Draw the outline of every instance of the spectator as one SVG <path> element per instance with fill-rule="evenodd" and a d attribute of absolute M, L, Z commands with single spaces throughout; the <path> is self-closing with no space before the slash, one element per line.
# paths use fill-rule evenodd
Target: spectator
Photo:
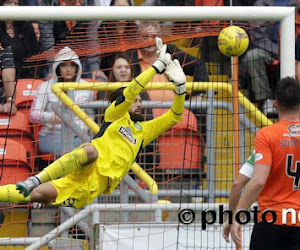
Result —
<path fill-rule="evenodd" d="M 40 0 L 23 0 L 23 6 L 39 6 L 40 4 Z M 36 34 L 37 40 L 39 42 L 40 33 L 38 25 L 38 21 L 33 21 L 32 23 L 34 30 Z"/>
<path fill-rule="evenodd" d="M 121 20 L 123 21 L 103 21 L 99 27 L 98 32 L 98 36 L 100 44 L 107 39 L 116 39 L 117 41 L 120 45 L 120 47 L 132 40 L 133 34 L 136 34 L 137 30 L 137 26 L 135 22 L 131 21 L 127 21 Z"/>
<path fill-rule="evenodd" d="M 179 60 L 181 65 L 183 65 L 183 69 L 185 74 L 190 76 L 194 76 L 194 81 L 208 81 L 208 75 L 205 64 L 200 60 L 184 52 L 179 49 L 174 45 L 168 43 L 167 48 L 168 53 L 173 54 L 174 58 Z M 131 55 L 132 60 L 131 61 L 134 65 L 136 69 L 135 72 L 140 72 L 144 70 L 150 66 L 157 58 L 157 50 L 155 45 L 150 46 L 136 50 L 128 51 Z M 161 31 L 160 23 L 156 22 L 146 22 L 139 25 L 138 28 L 139 36 L 146 41 L 154 43 L 156 37 L 160 35 Z M 147 91 L 150 100 L 171 100 L 175 97 L 173 91 L 169 90 L 151 90 Z M 168 82 L 168 79 L 164 75 L 160 75 L 156 74 L 153 79 L 153 82 Z M 103 58 L 101 66 L 102 69 L 109 68 L 109 58 Z M 200 93 L 196 91 L 191 94 L 195 97 Z"/>
<path fill-rule="evenodd" d="M 41 124 L 43 125 L 39 133 L 39 142 L 38 147 L 40 153 L 61 153 L 61 119 L 55 114 L 54 109 L 62 105 L 61 103 L 56 95 L 53 93 L 51 88 L 54 83 L 66 81 L 69 82 L 86 82 L 81 79 L 82 67 L 77 54 L 73 50 L 66 46 L 57 53 L 52 67 L 53 73 L 53 77 L 40 85 L 37 91 L 37 95 L 32 105 L 29 116 L 30 120 L 33 124 Z M 94 100 L 94 91 L 86 90 L 74 90 L 74 101 L 77 103 L 86 103 Z M 72 119 L 84 132 L 88 132 L 88 127 L 77 117 L 72 117 Z M 76 147 L 82 143 L 81 139 L 76 136 L 75 139 L 75 145 Z M 85 111 L 89 116 L 93 116 L 93 111 L 90 109 L 85 109 Z"/>
<path fill-rule="evenodd" d="M 35 32 L 33 26 L 31 22 L 16 21 L 12 21 L 6 20 L 8 21 L 0 21 L 0 42 L 3 47 L 11 46 L 14 58 L 14 63 L 15 65 L 17 78 L 33 78 L 33 72 L 28 69 L 21 68 L 23 64 L 23 60 L 38 52 L 38 44 Z M 0 6 L 17 6 L 22 5 L 20 0 L 0 0 Z"/>
<path fill-rule="evenodd" d="M 41 52 L 49 49 L 60 41 L 64 40 L 67 35 L 70 34 L 70 39 L 78 39 L 78 33 L 81 36 L 86 36 L 86 39 L 88 39 L 88 46 L 95 48 L 96 52 L 98 43 L 93 39 L 97 36 L 96 34 L 98 25 L 98 21 L 79 21 L 68 20 L 64 21 L 39 21 L 40 36 Z M 94 6 L 94 0 L 44 0 L 41 2 L 41 6 Z M 99 58 L 93 55 L 87 57 L 84 67 L 85 77 L 92 78 L 91 72 L 98 70 L 98 75 L 105 76 L 99 69 Z M 49 75 L 49 69 L 48 65 L 41 67 L 40 77 L 45 78 Z M 71 32 L 76 30 L 76 36 Z"/>
<path fill-rule="evenodd" d="M 120 54 L 116 54 L 114 58 L 111 62 L 111 66 L 108 74 L 108 78 L 109 82 L 129 82 L 137 75 L 134 71 L 134 69 L 130 64 L 130 59 L 128 55 L 124 53 Z M 101 91 L 99 91 L 98 94 L 97 98 L 100 100 L 106 99 L 109 97 L 110 93 Z"/>
<path fill-rule="evenodd" d="M 0 59 L 1 69 L 0 90 L 0 113 L 15 114 L 17 110 L 17 109 L 14 104 L 14 100 L 16 84 L 16 72 L 14 62 L 13 54 L 11 48 L 11 46 L 8 46 L 0 50 L 1 55 Z"/>
<path fill-rule="evenodd" d="M 101 24 L 98 29 L 98 33 L 99 45 L 100 47 L 103 40 L 106 45 L 108 39 L 111 40 L 113 36 L 115 38 L 113 38 L 118 44 L 121 49 L 123 47 L 121 46 L 126 46 L 127 41 L 132 41 L 132 37 L 127 35 L 136 33 L 136 26 L 135 22 L 126 21 L 122 20 L 123 21 L 99 21 Z M 132 1 L 130 0 L 113 0 L 110 2 L 110 6 L 132 6 L 134 5 Z M 106 75 L 104 74 L 102 70 L 98 70 L 93 72 L 93 79 L 97 79 L 101 81 L 107 81 L 108 79 Z M 99 68 L 99 60 L 98 60 L 93 63 L 95 66 L 91 67 L 94 69 Z M 96 67 L 95 63 L 97 63 Z"/>
<path fill-rule="evenodd" d="M 278 59 L 279 52 L 278 47 L 278 36 L 279 22 L 272 24 L 266 22 L 264 23 L 260 22 L 257 24 L 261 27 L 257 29 L 253 29 L 252 34 L 253 40 L 252 47 L 249 48 L 242 60 L 242 64 L 244 64 L 251 79 L 251 82 L 248 87 L 250 97 L 253 95 L 254 102 L 258 102 L 258 107 L 267 115 L 276 113 L 276 109 L 274 109 L 273 104 L 273 93 L 270 87 L 266 66 L 271 64 L 273 61 Z M 257 0 L 254 5 L 257 6 L 295 6 L 295 0 Z M 254 22 L 253 26 L 257 25 Z"/>
<path fill-rule="evenodd" d="M 81 22 L 67 20 L 67 21 L 39 21 L 39 27 L 41 35 L 40 37 L 41 47 L 41 52 L 48 49 L 58 42 L 64 39 L 67 34 L 76 26 L 77 27 L 85 28 L 83 22 Z M 81 1 L 77 0 L 61 0 L 63 1 L 55 0 L 44 0 L 41 2 L 41 6 L 89 6 L 93 5 L 93 0 L 85 0 Z"/>
<path fill-rule="evenodd" d="M 231 75 L 231 59 L 222 54 L 218 48 L 218 36 L 206 36 L 201 38 L 193 38 L 191 45 L 194 46 L 199 46 L 200 48 L 201 59 L 209 66 L 209 73 L 213 75 Z M 224 6 L 223 0 L 198 0 L 200 1 L 195 0 L 195 6 Z M 226 22 L 222 22 L 215 20 L 211 20 L 209 21 L 204 21 L 204 26 L 209 25 L 210 27 L 219 26 L 222 24 L 228 26 Z M 199 27 L 199 31 L 197 32 L 201 32 L 201 28 Z"/>

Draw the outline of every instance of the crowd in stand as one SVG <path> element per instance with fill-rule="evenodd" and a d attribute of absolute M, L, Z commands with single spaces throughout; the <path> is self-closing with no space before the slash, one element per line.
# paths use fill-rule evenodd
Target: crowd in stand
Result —
<path fill-rule="evenodd" d="M 154 42 L 155 37 L 159 36 L 162 28 L 160 22 L 146 23 L 130 23 L 126 25 L 123 20 L 119 25 L 115 22 L 50 21 L 28 22 L 6 21 L 0 23 L 1 65 L 2 77 L 0 85 L 0 113 L 15 114 L 17 110 L 14 104 L 15 86 L 17 78 L 38 78 L 47 79 L 38 90 L 39 96 L 32 105 L 29 119 L 33 123 L 40 123 L 44 126 L 39 135 L 42 142 L 39 146 L 40 151 L 46 153 L 58 152 L 60 143 L 57 139 L 60 133 L 59 120 L 52 108 L 59 103 L 59 99 L 51 93 L 51 85 L 57 81 L 77 81 L 85 82 L 80 77 L 92 78 L 101 81 L 129 81 L 154 62 L 157 58 L 156 47 L 152 46 L 106 55 L 96 56 L 91 55 L 86 58 L 83 67 L 78 56 L 71 48 L 67 47 L 61 50 L 74 55 L 64 59 L 66 63 L 58 59 L 62 52 L 58 53 L 53 64 L 40 67 L 38 73 L 33 71 L 30 67 L 22 68 L 24 60 L 33 55 L 52 49 L 54 45 L 65 38 L 75 26 L 84 32 L 92 47 L 99 46 L 96 39 L 88 39 L 92 38 L 104 39 L 107 32 L 117 32 L 120 44 L 124 40 L 128 39 L 125 34 L 136 32 L 146 40 Z M 273 90 L 268 78 L 267 67 L 278 60 L 279 51 L 278 46 L 279 23 L 272 23 L 268 25 L 261 25 L 261 28 L 253 30 L 251 34 L 252 41 L 248 50 L 240 59 L 241 69 L 241 86 L 249 90 L 248 95 L 266 115 L 275 112 L 272 106 L 266 106 L 273 98 Z M 174 55 L 180 62 L 186 75 L 193 77 L 194 81 L 209 81 L 209 73 L 206 64 L 215 58 L 223 57 L 219 52 L 217 57 L 206 55 L 207 49 L 216 50 L 216 38 L 208 39 L 200 43 L 202 56 L 197 58 L 182 51 L 173 44 L 168 44 L 168 52 Z M 167 6 L 178 5 L 190 6 L 194 5 L 201 6 L 288 6 L 300 6 L 300 0 L 259 0 L 255 1 L 197 0 L 174 1 L 164 0 L 146 0 L 139 4 L 146 6 Z M 29 5 L 52 6 L 92 6 L 96 5 L 109 6 L 133 6 L 135 1 L 129 0 L 23 0 L 1 0 L 0 5 L 7 6 Z M 153 90 L 147 92 L 141 97 L 145 100 L 166 101 L 174 99 L 174 92 L 166 90 Z M 296 60 L 300 60 L 300 14 L 297 10 L 296 19 Z M 94 95 L 87 91 L 77 91 L 75 102 L 94 101 Z M 199 100 L 201 92 L 194 91 L 188 96 L 189 100 Z M 152 81 L 164 82 L 168 81 L 164 75 L 157 75 Z M 98 93 L 98 99 L 107 99 L 107 93 Z M 54 59 L 44 58 L 46 62 Z M 299 72 L 300 64 L 296 64 Z M 88 129 L 81 124 L 84 130 Z M 56 142 L 50 145 L 49 141 Z"/>

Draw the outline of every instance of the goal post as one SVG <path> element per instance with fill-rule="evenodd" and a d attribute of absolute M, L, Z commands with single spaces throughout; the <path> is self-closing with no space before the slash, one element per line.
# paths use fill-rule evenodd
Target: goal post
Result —
<path fill-rule="evenodd" d="M 80 8 L 71 6 L 61 6 L 57 7 L 51 6 L 17 6 L 13 7 L 9 6 L 0 6 L 0 20 L 32 21 L 39 20 L 53 21 L 64 20 L 81 20 L 85 21 L 100 20 L 109 20 L 113 21 L 118 20 L 191 20 L 199 21 L 210 20 L 252 21 L 257 20 L 276 21 L 280 21 L 281 25 L 281 37 L 280 50 L 285 52 L 280 54 L 280 59 L 281 63 L 280 68 L 281 77 L 295 75 L 294 59 L 295 57 L 295 7 L 228 7 L 222 6 L 218 7 L 188 6 L 183 7 L 171 6 L 134 6 L 124 7 L 90 6 L 84 6 Z"/>
<path fill-rule="evenodd" d="M 147 211 L 157 207 L 157 213 L 156 218 L 161 219 L 162 212 L 172 210 L 178 213 L 179 205 L 185 204 L 183 197 L 198 208 L 194 211 L 203 211 L 209 207 L 215 209 L 227 199 L 234 175 L 232 169 L 233 161 L 237 167 L 244 162 L 245 158 L 231 160 L 231 155 L 247 155 L 245 148 L 253 150 L 253 138 L 257 128 L 270 124 L 270 120 L 265 116 L 239 91 L 232 91 L 232 82 L 236 81 L 233 77 L 231 82 L 220 80 L 210 80 L 209 82 L 187 81 L 187 90 L 200 90 L 209 93 L 203 99 L 195 101 L 187 100 L 184 105 L 188 109 L 196 107 L 203 118 L 202 122 L 207 132 L 206 136 L 208 143 L 200 144 L 204 141 L 196 141 L 187 131 L 180 130 L 180 136 L 192 139 L 186 141 L 183 149 L 184 153 L 193 155 L 195 151 L 187 150 L 188 146 L 198 145 L 198 155 L 206 154 L 205 160 L 184 159 L 176 164 L 181 166 L 173 172 L 164 172 L 165 177 L 153 184 L 151 194 L 164 199 L 174 198 L 176 204 L 140 204 L 144 201 L 138 197 L 131 187 L 118 190 L 110 196 L 100 196 L 97 202 L 102 203 L 101 212 L 108 213 L 109 203 L 113 203 L 120 213 L 125 212 L 134 212 L 134 222 L 141 221 L 148 223 L 150 229 L 153 218 L 143 214 L 137 214 L 145 206 Z M 0 6 L 0 21 L 11 20 L 16 21 L 63 21 L 67 20 L 86 21 L 113 21 L 124 20 L 133 21 L 140 20 L 149 21 L 153 20 L 178 21 L 207 21 L 211 20 L 230 21 L 280 21 L 280 77 L 295 76 L 295 7 L 216 7 L 201 6 L 186 7 L 164 6 L 144 7 L 140 6 L 120 7 L 85 6 L 81 7 L 63 6 L 58 7 L 48 6 Z M 91 102 L 76 106 L 66 93 L 68 88 L 80 90 L 84 89 L 97 90 L 114 90 L 121 86 L 127 86 L 126 83 L 114 82 L 114 86 L 108 86 L 110 82 L 97 83 L 90 81 L 84 85 L 73 82 L 66 86 L 62 83 L 57 83 L 53 85 L 60 97 L 63 103 L 71 109 L 80 119 L 87 115 L 79 109 L 83 106 L 94 108 L 99 108 L 99 103 Z M 182 182 L 184 170 L 194 173 L 193 169 L 200 177 L 198 170 L 206 167 L 206 172 L 200 176 L 201 180 L 194 181 L 191 175 L 185 175 L 189 182 L 184 188 Z M 61 223 L 52 232 L 54 238 L 74 225 L 74 220 L 70 219 L 68 225 Z M 150 83 L 145 89 L 160 89 L 169 90 L 174 89 L 174 85 L 156 82 L 154 88 Z M 46 244 L 48 234 L 39 232 L 39 243 L 37 239 L 31 249 Z M 175 37 L 162 36 L 166 43 L 185 38 L 194 38 L 190 33 Z M 220 239 L 218 244 L 227 244 L 221 237 L 221 225 L 216 232 L 213 227 L 206 231 L 210 236 L 218 235 Z M 86 208 L 75 216 L 77 222 L 85 217 L 96 214 Z M 238 118 L 236 122 L 242 124 L 241 129 L 232 128 L 232 113 L 236 113 Z M 96 133 L 99 127 L 92 119 L 87 119 L 91 132 Z M 157 169 L 164 171 L 167 167 L 153 165 L 149 172 L 155 176 Z M 170 107 L 171 101 L 160 101 L 156 105 L 162 109 Z M 124 190 L 130 199 L 123 203 L 119 198 Z M 98 220 L 94 219 L 95 224 L 88 224 L 88 230 L 98 229 Z M 198 133 L 197 122 L 194 128 L 189 116 L 186 121 L 191 128 Z M 31 62 L 46 59 L 46 54 L 42 53 L 35 58 Z M 242 153 L 232 153 L 232 149 L 240 144 Z M 215 36 L 221 28 L 221 24 L 210 34 Z M 84 56 L 88 56 L 93 49 L 87 47 Z M 148 45 L 140 43 L 134 49 L 138 49 Z M 235 107 L 241 105 L 241 112 L 236 112 Z M 57 44 L 57 49 L 69 43 Z M 239 135 L 244 133 L 243 138 L 239 138 L 233 131 Z M 223 245 L 216 245 L 215 248 L 223 249 Z M 237 141 L 232 142 L 232 137 L 238 137 Z M 122 224 L 122 219 L 116 219 L 117 223 Z M 118 239 L 112 238 L 111 243 L 117 242 Z M 105 108 L 107 103 L 103 104 L 103 98 L 101 108 Z M 98 55 L 102 52 L 96 51 L 93 55 Z M 166 146 L 172 143 L 162 141 Z M 225 96 L 214 97 L 220 93 Z M 163 190 L 158 191 L 158 184 Z M 201 229 L 193 231 L 202 233 Z M 180 224 L 177 219 L 174 225 Z M 104 52 L 120 52 L 113 50 Z M 149 101 L 147 105 L 155 105 Z M 235 100 L 237 105 L 231 105 Z M 179 154 L 174 149 L 174 155 Z M 197 167 L 191 167 L 194 162 Z M 137 167 L 133 172 L 139 172 Z M 76 46 L 76 39 L 74 43 L 70 44 Z M 95 207 L 99 204 L 87 207 Z M 129 203 L 132 208 L 128 209 Z M 83 47 L 78 46 L 82 51 Z M 190 24 L 185 24 L 187 28 Z M 180 29 L 185 29 L 184 25 Z M 102 40 L 110 39 L 106 37 Z M 193 163 L 185 164 L 189 161 Z M 160 234 L 164 238 L 164 233 Z M 40 66 L 37 62 L 36 67 Z M 189 48 L 193 48 L 192 44 Z M 137 236 L 135 240 L 139 240 Z"/>

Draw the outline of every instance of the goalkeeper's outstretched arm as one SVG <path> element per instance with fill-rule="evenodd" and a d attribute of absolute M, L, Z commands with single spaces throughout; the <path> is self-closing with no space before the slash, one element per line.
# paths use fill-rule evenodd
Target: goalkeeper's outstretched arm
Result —
<path fill-rule="evenodd" d="M 143 90 L 148 83 L 154 76 L 157 72 L 160 74 L 164 72 L 166 66 L 170 63 L 171 59 L 171 55 L 166 52 L 167 48 L 166 45 L 163 45 L 161 39 L 157 37 L 157 46 L 160 53 L 158 59 L 154 62 L 152 66 L 131 81 L 129 85 L 123 90 L 123 95 L 117 98 L 106 110 L 104 118 L 105 122 L 112 122 L 117 119 L 123 116 L 128 112 L 130 108 L 132 103 L 136 100 L 136 96 Z"/>
<path fill-rule="evenodd" d="M 181 121 L 183 115 L 186 87 L 185 82 L 186 84 L 186 78 L 184 73 L 178 60 L 174 59 L 166 68 L 165 73 L 175 86 L 175 97 L 172 105 L 169 111 L 157 118 L 147 122 L 143 122 L 144 132 L 144 142 L 143 147 L 144 147 L 159 136 L 164 132 L 169 129 L 176 124 Z"/>

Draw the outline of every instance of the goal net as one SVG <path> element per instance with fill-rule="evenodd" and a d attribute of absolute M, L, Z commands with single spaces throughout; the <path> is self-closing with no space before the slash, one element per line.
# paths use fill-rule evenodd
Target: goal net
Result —
<path fill-rule="evenodd" d="M 166 15 L 165 8 L 139 7 L 126 8 L 82 7 L 62 7 L 58 8 L 28 7 L 5 8 L 0 7 L 0 20 L 27 21 L 31 25 L 38 47 L 32 49 L 30 55 L 20 59 L 21 67 L 17 69 L 17 81 L 15 95 L 16 115 L 0 114 L 1 185 L 14 184 L 38 172 L 57 158 L 75 148 L 78 143 L 89 142 L 98 131 L 109 103 L 109 95 L 119 87 L 124 86 L 153 62 L 153 50 L 155 55 L 155 37 L 160 36 L 168 47 L 168 53 L 179 60 L 187 76 L 187 97 L 182 121 L 162 135 L 141 151 L 132 169 L 112 194 L 99 196 L 92 205 L 79 210 L 68 207 L 58 208 L 40 204 L 19 205 L 3 204 L 0 214 L 3 220 L 0 230 L 0 245 L 23 249 L 26 245 L 30 249 L 84 249 L 159 249 L 231 249 L 235 247 L 233 243 L 226 243 L 222 236 L 222 223 L 219 216 L 221 207 L 226 209 L 231 185 L 240 167 L 247 159 L 254 148 L 254 140 L 257 130 L 275 121 L 277 117 L 275 112 L 264 112 L 263 106 L 272 96 L 278 78 L 289 75 L 295 75 L 294 56 L 294 13 L 292 8 L 214 7 L 170 8 Z M 156 77 L 141 95 L 144 120 L 153 119 L 166 112 L 171 105 L 174 95 L 172 85 L 167 78 Z M 58 73 L 53 63 L 59 51 L 67 46 L 77 54 L 82 70 L 81 83 L 61 80 L 56 84 L 57 96 L 49 95 L 51 81 Z M 250 38 L 250 45 L 247 51 L 236 60 L 222 55 L 217 46 L 217 36 L 221 30 L 230 25 L 236 25 L 246 30 Z M 275 54 L 277 47 L 269 46 L 269 39 L 262 37 L 267 30 L 273 29 L 279 22 L 281 36 L 274 35 L 280 45 L 280 53 Z M 36 121 L 34 113 L 51 112 L 58 117 L 59 127 Z M 243 247 L 248 248 L 252 225 L 250 221 L 243 229 Z M 86 89 L 92 93 L 92 98 L 83 100 L 77 99 L 77 93 Z M 255 70 L 258 60 L 266 62 L 264 70 Z M 68 27 L 67 32 L 57 34 L 61 24 Z M 42 105 L 36 105 L 37 99 L 42 100 Z M 262 50 L 263 46 L 268 47 L 269 51 Z M 261 53 L 256 57 L 259 48 Z"/>

